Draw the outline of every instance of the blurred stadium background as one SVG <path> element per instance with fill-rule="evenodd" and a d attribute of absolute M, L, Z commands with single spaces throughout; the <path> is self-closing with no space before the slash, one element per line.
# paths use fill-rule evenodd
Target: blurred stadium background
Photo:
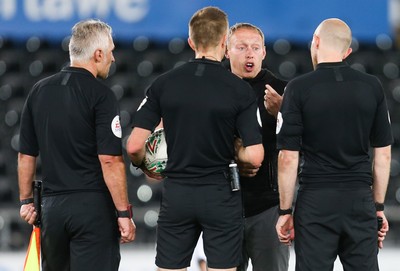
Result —
<path fill-rule="evenodd" d="M 395 42 L 394 26 L 389 15 L 394 11 L 389 2 L 380 0 L 353 0 L 319 1 L 305 0 L 267 1 L 263 0 L 237 1 L 210 0 L 196 1 L 174 0 L 165 1 L 147 0 L 46 0 L 0 0 L 0 253 L 26 250 L 31 228 L 20 220 L 17 175 L 17 155 L 20 113 L 27 94 L 36 81 L 60 70 L 64 65 L 68 65 L 68 42 L 71 27 L 78 21 L 85 18 L 99 18 L 110 24 L 114 28 L 115 56 L 116 62 L 112 65 L 109 78 L 105 82 L 112 89 L 120 103 L 124 145 L 130 132 L 131 119 L 144 96 L 147 86 L 160 74 L 189 60 L 194 55 L 187 44 L 187 24 L 192 14 L 199 8 L 210 5 L 218 6 L 227 12 L 231 24 L 238 22 L 249 22 L 261 27 L 266 36 L 267 54 L 265 66 L 287 81 L 313 69 L 309 53 L 309 42 L 317 25 L 325 18 L 338 17 L 347 22 L 353 31 L 353 52 L 347 60 L 353 67 L 379 77 L 384 87 L 392 120 L 395 142 L 393 146 L 391 178 L 387 194 L 386 213 L 391 223 L 391 230 L 387 239 L 389 245 L 400 246 L 400 104 L 400 52 Z M 148 247 L 154 244 L 161 185 L 145 179 L 141 171 L 131 167 L 126 158 L 130 201 L 134 204 L 134 217 L 137 227 L 137 237 L 135 242 L 126 246 L 137 247 Z M 41 166 L 39 160 L 37 178 L 41 177 Z"/>

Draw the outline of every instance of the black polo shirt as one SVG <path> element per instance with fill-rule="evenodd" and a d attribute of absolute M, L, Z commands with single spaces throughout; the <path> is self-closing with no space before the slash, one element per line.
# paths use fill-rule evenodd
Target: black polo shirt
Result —
<path fill-rule="evenodd" d="M 393 144 L 393 138 L 390 125 L 390 120 L 383 88 L 378 78 L 352 69 L 345 63 L 323 63 L 318 65 L 316 70 L 292 80 L 286 88 L 277 128 L 279 149 L 301 151 L 302 155 L 300 178 L 300 183 L 325 182 L 362 181 L 372 185 L 371 162 L 369 147 L 383 147 Z"/>
<path fill-rule="evenodd" d="M 19 150 L 23 154 L 34 156 L 41 155 L 44 195 L 62 193 L 67 193 L 85 190 L 107 190 L 103 177 L 100 163 L 98 158 L 98 154 L 117 155 L 122 155 L 121 134 L 118 105 L 115 96 L 111 90 L 99 81 L 86 69 L 69 67 L 54 75 L 44 79 L 35 84 L 28 96 L 22 112 L 21 120 Z"/>
<path fill-rule="evenodd" d="M 159 77 L 150 87 L 147 92 L 147 96 L 135 114 L 133 126 L 151 130 L 155 127 L 162 117 L 166 135 L 168 160 L 164 174 L 168 177 L 182 178 L 187 177 L 200 177 L 226 170 L 230 161 L 234 159 L 234 134 L 237 133 L 242 139 L 245 146 L 263 143 L 256 117 L 257 106 L 254 92 L 248 84 L 223 67 L 220 62 L 212 61 L 205 59 L 195 59 Z"/>

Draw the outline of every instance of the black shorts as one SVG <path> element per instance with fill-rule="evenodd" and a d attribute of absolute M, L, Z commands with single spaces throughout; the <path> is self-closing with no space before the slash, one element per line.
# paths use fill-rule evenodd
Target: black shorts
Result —
<path fill-rule="evenodd" d="M 64 271 L 74 270 L 79 271 L 89 270 L 118 271 L 120 259 L 119 233 L 114 204 L 109 193 L 95 192 L 81 192 L 76 193 L 45 197 L 42 200 L 42 222 L 41 231 L 42 257 L 43 271 L 51 270 Z"/>
<path fill-rule="evenodd" d="M 209 267 L 222 269 L 238 266 L 241 261 L 242 250 L 241 246 L 243 237 L 243 216 L 241 192 L 232 192 L 229 183 L 222 173 L 204 178 L 192 179 L 173 179 L 167 178 L 164 182 L 157 232 L 157 248 L 156 265 L 161 268 L 172 269 L 179 269 L 188 267 L 195 247 L 201 231 L 203 231 L 204 248 Z"/>
<path fill-rule="evenodd" d="M 353 271 L 360 270 L 367 270 L 371 271 L 378 270 L 377 255 L 377 221 L 375 207 L 371 189 L 367 184 L 361 188 L 320 188 L 304 189 L 300 188 L 297 198 L 296 207 L 294 216 L 295 236 L 296 270 L 300 271 L 311 270 L 332 270 L 337 256 L 338 256 L 345 270 Z"/>

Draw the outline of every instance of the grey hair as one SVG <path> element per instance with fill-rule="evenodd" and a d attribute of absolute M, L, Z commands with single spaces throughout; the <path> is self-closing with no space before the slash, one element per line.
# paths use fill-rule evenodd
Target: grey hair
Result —
<path fill-rule="evenodd" d="M 72 29 L 72 34 L 70 39 L 69 46 L 70 61 L 86 62 L 90 60 L 93 56 L 94 52 L 99 49 L 106 51 L 109 47 L 109 42 L 112 37 L 112 28 L 107 24 L 99 20 L 91 19 L 81 21 L 74 25 Z"/>

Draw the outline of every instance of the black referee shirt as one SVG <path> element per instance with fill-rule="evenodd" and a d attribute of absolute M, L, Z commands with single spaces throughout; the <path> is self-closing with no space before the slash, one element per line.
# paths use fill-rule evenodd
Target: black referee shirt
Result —
<path fill-rule="evenodd" d="M 44 79 L 35 84 L 28 96 L 22 112 L 19 149 L 21 153 L 33 156 L 41 155 L 44 195 L 72 192 L 86 190 L 107 190 L 103 177 L 100 163 L 97 154 L 122 155 L 121 136 L 121 129 L 119 121 L 119 109 L 115 96 L 111 90 L 99 81 L 88 71 L 84 69 L 69 67 L 54 75 Z"/>
<path fill-rule="evenodd" d="M 384 147 L 392 144 L 393 139 L 385 96 L 380 81 L 374 76 L 357 71 L 351 68 L 345 63 L 323 63 L 318 65 L 316 70 L 292 80 L 286 88 L 277 127 L 278 137 L 278 148 L 281 149 L 301 151 L 303 161 L 301 162 L 300 183 L 324 182 L 363 181 L 372 184 L 371 163 L 369 152 L 369 147 Z"/>
<path fill-rule="evenodd" d="M 237 133 L 242 139 L 245 146 L 263 143 L 256 117 L 257 106 L 254 92 L 248 84 L 223 67 L 220 62 L 212 61 L 205 59 L 195 59 L 159 77 L 152 85 L 147 92 L 147 96 L 135 115 L 133 126 L 151 130 L 155 127 L 162 117 L 166 135 L 168 159 L 167 168 L 163 173 L 168 177 L 183 178 L 191 178 L 200 177 L 226 170 L 230 161 L 234 158 L 234 134 Z"/>

